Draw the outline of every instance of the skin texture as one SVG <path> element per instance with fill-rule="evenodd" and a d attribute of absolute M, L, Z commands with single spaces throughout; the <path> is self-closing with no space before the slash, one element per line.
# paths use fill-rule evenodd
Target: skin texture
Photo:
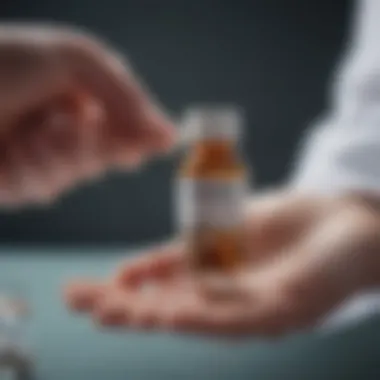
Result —
<path fill-rule="evenodd" d="M 378 252 L 380 247 L 380 218 L 377 200 L 370 196 L 352 195 L 331 198 L 311 196 L 280 191 L 253 201 L 247 214 L 246 233 L 250 257 L 244 267 L 228 278 L 213 274 L 196 278 L 188 271 L 185 252 L 180 241 L 156 247 L 145 254 L 128 260 L 120 265 L 116 272 L 103 282 L 81 279 L 72 282 L 65 288 L 65 300 L 72 310 L 88 313 L 99 326 L 147 329 L 230 337 L 244 337 L 257 336 L 272 337 L 310 328 L 318 324 L 323 316 L 356 292 L 376 286 L 380 281 Z"/>
<path fill-rule="evenodd" d="M 66 190 L 85 180 L 99 176 L 106 170 L 135 168 L 144 161 L 167 151 L 174 143 L 174 128 L 133 73 L 127 63 L 105 43 L 93 36 L 71 28 L 50 26 L 20 25 L 11 24 L 0 27 L 0 128 L 0 207 L 24 206 L 29 203 L 44 203 L 52 201 Z"/>

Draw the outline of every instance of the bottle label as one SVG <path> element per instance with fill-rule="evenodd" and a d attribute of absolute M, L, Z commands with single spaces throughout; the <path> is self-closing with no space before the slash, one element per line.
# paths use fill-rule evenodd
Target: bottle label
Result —
<path fill-rule="evenodd" d="M 244 178 L 225 179 L 205 179 L 181 178 L 178 180 L 177 197 L 177 224 L 180 229 L 192 229 L 200 227 L 225 228 L 230 228 L 239 225 L 243 221 L 244 215 L 244 204 L 246 192 L 246 184 Z"/>

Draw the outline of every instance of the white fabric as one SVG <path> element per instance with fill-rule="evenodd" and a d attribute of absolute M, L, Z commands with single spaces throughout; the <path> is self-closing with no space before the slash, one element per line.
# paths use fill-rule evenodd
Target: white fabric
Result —
<path fill-rule="evenodd" d="M 338 67 L 331 97 L 331 107 L 326 116 L 310 134 L 301 152 L 292 182 L 295 187 L 309 191 L 322 192 L 328 194 L 342 192 L 349 189 L 364 189 L 380 193 L 380 0 L 362 0 L 356 4 L 351 32 L 349 48 L 340 67 Z M 352 300 L 342 307 L 326 321 L 326 326 L 337 326 L 352 322 L 380 311 L 380 293 L 364 295 Z"/>

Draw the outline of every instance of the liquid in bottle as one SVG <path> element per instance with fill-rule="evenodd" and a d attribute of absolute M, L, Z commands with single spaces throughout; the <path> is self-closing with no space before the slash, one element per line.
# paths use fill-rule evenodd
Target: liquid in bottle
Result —
<path fill-rule="evenodd" d="M 191 269 L 197 272 L 231 272 L 244 262 L 245 254 L 245 243 L 243 234 L 244 212 L 246 193 L 247 172 L 245 164 L 241 158 L 237 146 L 240 135 L 241 123 L 241 114 L 236 107 L 199 107 L 189 110 L 185 118 L 186 126 L 192 135 L 190 146 L 185 157 L 182 162 L 177 179 L 177 214 L 180 233 L 184 238 Z"/>

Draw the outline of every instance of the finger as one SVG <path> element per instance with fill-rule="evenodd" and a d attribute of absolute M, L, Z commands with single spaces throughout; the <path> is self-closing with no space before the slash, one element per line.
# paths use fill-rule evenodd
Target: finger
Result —
<path fill-rule="evenodd" d="M 10 174 L 9 179 L 9 185 L 11 189 L 18 206 L 21 206 L 31 201 L 38 201 L 42 196 L 42 190 L 35 174 L 34 169 L 27 157 L 25 150 L 23 150 L 23 145 L 19 138 L 14 138 L 9 147 L 9 162 L 8 162 Z"/>
<path fill-rule="evenodd" d="M 159 325 L 160 320 L 162 313 L 167 314 L 174 304 L 186 302 L 188 293 L 186 288 L 183 283 L 169 284 L 160 283 L 156 286 L 152 286 L 141 291 L 132 290 L 119 290 L 117 295 L 104 298 L 94 314 L 97 321 L 104 326 L 110 327 L 115 325 L 133 328 L 144 329 L 152 329 Z M 179 287 L 181 290 L 181 297 L 178 297 L 179 293 Z"/>
<path fill-rule="evenodd" d="M 99 133 L 103 116 L 100 108 L 96 102 L 85 94 L 74 90 L 72 94 L 67 94 L 66 98 L 58 99 L 53 103 L 45 120 L 45 132 L 46 148 L 50 149 L 52 157 L 58 161 L 56 167 L 52 164 L 53 172 L 59 175 L 61 171 L 59 163 L 65 168 L 70 170 L 75 181 L 82 181 L 100 174 L 105 168 L 105 164 L 99 154 L 99 141 L 101 137 Z"/>
<path fill-rule="evenodd" d="M 104 126 L 100 147 L 101 155 L 107 164 L 114 169 L 125 169 L 129 170 L 138 168 L 145 161 L 144 152 L 141 144 L 127 134 L 127 135 L 115 131 L 112 125 L 112 121 L 108 121 Z M 125 141 L 129 141 L 126 145 Z"/>
<path fill-rule="evenodd" d="M 95 319 L 100 325 L 108 327 L 122 326 L 136 329 L 157 329 L 181 332 L 202 334 L 237 335 L 247 330 L 244 325 L 248 318 L 243 319 L 240 309 L 235 305 L 216 304 L 212 305 L 194 291 L 193 281 L 180 281 L 163 287 L 160 282 L 157 287 L 153 287 L 146 292 L 136 291 L 120 291 L 116 297 L 108 296 L 104 298 L 94 313 Z"/>
<path fill-rule="evenodd" d="M 61 161 L 53 147 L 51 146 L 51 142 L 46 138 L 47 132 L 47 127 L 45 123 L 41 121 L 41 124 L 32 125 L 34 120 L 27 118 L 24 125 L 18 126 L 18 143 L 20 155 L 18 167 L 19 177 L 21 177 L 25 186 L 18 182 L 18 186 L 23 188 L 26 196 L 30 202 L 43 203 L 52 201 L 60 191 L 64 183 L 69 183 L 73 175 L 60 166 Z"/>
<path fill-rule="evenodd" d="M 92 280 L 76 280 L 78 281 L 73 281 L 64 288 L 64 299 L 69 308 L 77 312 L 87 312 L 92 311 L 100 300 L 107 292 L 108 287 L 106 283 L 99 282 Z"/>
<path fill-rule="evenodd" d="M 51 146 L 46 138 L 46 133 L 43 129 L 40 134 L 32 138 L 27 142 L 28 146 L 26 151 L 30 159 L 31 168 L 29 173 L 31 181 L 35 182 L 36 188 L 35 201 L 42 204 L 46 204 L 54 201 L 59 194 L 66 188 L 72 185 L 75 180 L 75 174 L 67 164 L 57 153 L 57 151 Z"/>
<path fill-rule="evenodd" d="M 51 165 L 51 161 L 55 158 L 48 155 L 49 147 L 46 147 L 46 142 L 42 137 L 45 126 L 44 123 L 45 109 L 37 109 L 20 117 L 18 123 L 13 126 L 10 133 L 9 146 L 9 152 L 10 160 L 9 164 L 12 175 L 11 180 L 12 187 L 15 194 L 20 193 L 20 202 L 42 202 L 49 199 L 53 196 L 57 186 L 47 168 Z"/>
<path fill-rule="evenodd" d="M 330 212 L 332 200 L 328 199 L 308 196 L 287 191 L 281 192 L 267 193 L 250 202 L 247 209 L 247 214 L 245 228 L 247 243 L 251 254 L 250 258 L 257 264 L 264 261 L 274 258 L 290 246 L 295 244 L 306 235 L 308 231 L 312 226 L 314 221 L 324 213 Z"/>
<path fill-rule="evenodd" d="M 263 313 L 264 307 L 256 308 L 253 304 L 241 299 L 234 299 L 212 302 L 197 293 L 191 282 L 181 282 L 162 287 L 160 283 L 157 289 L 152 289 L 149 293 L 139 292 L 119 292 L 118 297 L 106 296 L 94 313 L 97 322 L 106 327 L 120 326 L 143 329 L 156 329 L 176 331 L 176 332 L 239 337 L 245 334 L 278 335 L 282 328 L 275 318 L 268 319 L 273 313 Z M 266 305 L 272 305 L 268 301 Z"/>
<path fill-rule="evenodd" d="M 122 326 L 126 327 L 129 323 L 129 314 L 127 305 L 132 304 L 136 304 L 135 298 L 134 294 L 126 290 L 119 288 L 115 288 L 115 291 L 107 292 L 103 298 L 96 304 L 92 311 L 93 318 L 96 324 L 105 327 L 118 327 Z"/>
<path fill-rule="evenodd" d="M 93 315 L 96 322 L 98 324 L 105 327 L 138 327 L 138 326 L 147 328 L 153 326 L 154 321 L 144 311 L 148 310 L 150 304 L 154 304 L 156 299 L 152 298 L 147 299 L 146 295 L 119 288 L 118 291 L 113 294 L 108 294 L 102 301 L 94 311 Z"/>
<path fill-rule="evenodd" d="M 102 129 L 107 121 L 104 114 L 104 111 L 99 103 L 93 98 L 88 97 L 83 102 L 83 110 L 80 118 L 78 127 L 79 153 L 78 161 L 81 163 L 81 172 L 84 179 L 96 178 L 108 169 L 107 162 L 103 156 L 101 148 L 102 133 Z"/>
<path fill-rule="evenodd" d="M 142 132 L 142 138 L 148 150 L 154 154 L 159 154 L 168 152 L 174 145 L 177 138 L 177 134 L 172 125 L 167 123 L 166 118 L 161 111 L 156 108 L 151 111 L 150 115 L 148 115 L 149 119 L 146 124 L 145 128 Z"/>
<path fill-rule="evenodd" d="M 159 297 L 159 302 L 152 303 L 144 309 L 148 311 L 148 315 L 154 324 L 155 328 L 183 333 L 187 333 L 207 335 L 230 336 L 238 336 L 247 332 L 251 321 L 251 315 L 254 309 L 247 306 L 246 300 L 232 298 L 220 300 L 211 300 L 198 293 L 198 288 L 194 282 L 190 282 L 190 286 L 185 285 L 181 287 L 175 286 L 171 287 L 164 297 Z"/>
<path fill-rule="evenodd" d="M 102 119 L 100 123 L 98 123 L 96 139 L 94 139 L 97 143 L 95 146 L 95 154 L 93 156 L 93 160 L 101 163 L 104 168 L 117 169 L 136 169 L 144 160 L 144 152 L 141 147 L 141 143 L 137 143 L 135 139 L 131 137 L 127 129 L 123 126 L 119 130 L 115 130 L 115 127 L 110 120 L 106 116 L 102 106 Z M 128 144 L 124 143 L 128 140 Z"/>
<path fill-rule="evenodd" d="M 0 92 L 0 112 L 2 116 L 3 127 L 9 126 L 23 113 L 40 106 L 53 97 L 65 92 L 67 87 L 71 81 L 70 73 L 63 65 L 61 59 L 51 47 L 50 39 L 45 35 L 41 34 L 36 38 L 30 35 L 27 30 L 12 28 L 2 27 L 0 41 L 0 76 L 2 85 Z"/>
<path fill-rule="evenodd" d="M 86 39 L 67 39 L 61 46 L 62 53 L 73 73 L 77 76 L 79 81 L 96 97 L 101 101 L 107 112 L 110 130 L 110 138 L 114 135 L 114 141 L 117 147 L 122 141 L 126 150 L 130 145 L 135 149 L 144 149 L 141 132 L 146 127 L 154 127 L 161 131 L 166 136 L 169 130 L 174 130 L 171 123 L 166 117 L 151 117 L 156 113 L 152 101 L 131 72 L 127 70 L 123 62 L 98 44 Z"/>
<path fill-rule="evenodd" d="M 23 193 L 24 201 L 37 202 L 47 202 L 53 200 L 61 190 L 65 183 L 71 180 L 75 171 L 68 172 L 65 167 L 61 167 L 63 162 L 62 157 L 57 150 L 51 137 L 52 132 L 56 134 L 56 128 L 62 134 L 60 127 L 52 123 L 52 111 L 51 107 L 52 103 L 49 103 L 44 106 L 27 113 L 19 118 L 18 122 L 12 129 L 12 143 L 10 146 L 10 150 L 12 158 L 11 166 L 13 170 L 12 184 L 16 193 L 20 191 Z M 63 128 L 68 127 L 65 124 Z"/>
<path fill-rule="evenodd" d="M 157 286 L 152 286 L 145 291 L 140 298 L 140 302 L 138 307 L 131 307 L 129 311 L 130 319 L 130 326 L 145 329 L 161 328 L 165 327 L 164 320 L 171 316 L 176 307 L 184 307 L 197 301 L 197 296 L 194 290 L 193 282 L 192 278 L 186 276 L 182 276 L 175 279 L 157 283 Z"/>
<path fill-rule="evenodd" d="M 167 277 L 172 275 L 178 271 L 184 269 L 185 259 L 185 255 L 182 244 L 179 242 L 175 242 L 164 246 L 156 248 L 140 257 L 131 259 L 122 265 L 115 277 L 116 283 L 122 286 L 138 286 L 148 280 Z"/>
<path fill-rule="evenodd" d="M 110 149 L 111 154 L 110 161 L 118 167 L 121 168 L 129 167 L 136 162 L 141 163 L 149 157 L 155 155 L 166 153 L 171 149 L 175 142 L 175 135 L 172 129 L 165 125 L 165 122 L 162 121 L 163 117 L 161 113 L 157 112 L 150 112 L 150 115 L 147 115 L 147 120 L 145 124 L 141 126 L 140 137 L 140 143 L 133 153 L 131 149 L 131 145 L 126 146 L 125 141 L 128 137 L 123 137 L 111 130 L 110 133 L 114 136 L 109 146 L 113 146 L 113 149 Z M 120 127 L 125 130 L 125 125 Z M 135 160 L 133 154 L 135 154 Z"/>
<path fill-rule="evenodd" d="M 70 93 L 63 97 L 54 99 L 41 110 L 37 110 L 36 114 L 40 113 L 40 125 L 33 129 L 32 137 L 25 139 L 25 147 L 36 170 L 33 178 L 39 178 L 40 185 L 50 193 L 44 196 L 44 200 L 53 200 L 64 191 L 81 181 L 87 180 L 100 174 L 104 168 L 104 164 L 97 155 L 99 115 L 93 110 L 93 102 L 80 94 Z M 29 124 L 32 118 L 24 117 L 25 126 Z"/>

